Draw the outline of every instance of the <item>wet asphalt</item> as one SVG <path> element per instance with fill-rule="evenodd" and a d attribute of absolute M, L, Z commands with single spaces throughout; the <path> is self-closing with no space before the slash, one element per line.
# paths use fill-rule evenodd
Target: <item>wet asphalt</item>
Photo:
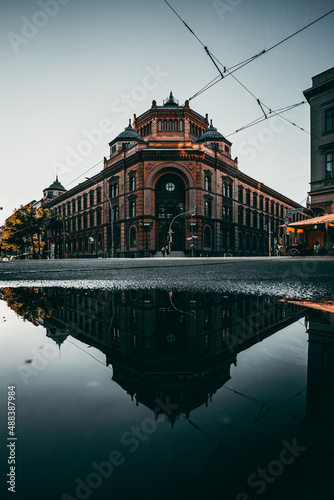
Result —
<path fill-rule="evenodd" d="M 261 294 L 290 297 L 334 299 L 334 257 L 294 257 L 214 258 L 183 258 L 163 257 L 146 259 L 79 259 L 57 260 L 24 260 L 0 261 L 0 287 L 37 286 L 58 286 L 67 288 L 146 289 L 209 291 L 232 293 Z"/>

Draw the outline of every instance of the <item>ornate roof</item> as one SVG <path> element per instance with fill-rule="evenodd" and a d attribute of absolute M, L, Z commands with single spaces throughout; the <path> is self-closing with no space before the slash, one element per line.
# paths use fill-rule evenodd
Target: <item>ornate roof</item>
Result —
<path fill-rule="evenodd" d="M 166 107 L 179 107 L 179 102 L 178 100 L 174 98 L 172 91 L 171 90 L 169 97 L 163 101 L 163 106 Z"/>
<path fill-rule="evenodd" d="M 131 124 L 131 119 L 129 119 L 129 124 L 124 130 L 124 131 L 119 134 L 112 142 L 123 141 L 132 141 L 134 140 L 138 142 L 145 142 L 141 135 L 135 131 Z"/>
<path fill-rule="evenodd" d="M 222 140 L 226 141 L 225 137 L 219 132 L 218 133 L 217 128 L 213 127 L 212 122 L 212 120 L 210 120 L 210 126 L 199 138 L 197 142 L 214 141 L 222 141 Z"/>
<path fill-rule="evenodd" d="M 66 190 L 63 185 L 59 182 L 58 177 L 59 176 L 56 176 L 56 180 L 47 188 L 44 189 L 44 191 L 47 190 L 51 190 L 66 191 Z"/>

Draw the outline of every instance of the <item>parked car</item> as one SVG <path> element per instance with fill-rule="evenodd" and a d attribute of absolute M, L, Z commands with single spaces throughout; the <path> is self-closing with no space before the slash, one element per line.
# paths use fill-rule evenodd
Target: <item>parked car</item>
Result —
<path fill-rule="evenodd" d="M 301 244 L 297 245 L 289 246 L 287 249 L 287 255 L 294 256 L 300 256 L 300 255 L 304 256 L 309 255 L 313 255 L 313 250 L 311 247 L 307 247 Z"/>

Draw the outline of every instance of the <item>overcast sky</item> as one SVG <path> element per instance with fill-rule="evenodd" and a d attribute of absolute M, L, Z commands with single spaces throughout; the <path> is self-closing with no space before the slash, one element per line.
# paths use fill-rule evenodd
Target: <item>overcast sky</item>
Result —
<path fill-rule="evenodd" d="M 129 119 L 146 111 L 155 98 L 159 106 L 172 90 L 181 105 L 219 73 L 199 43 L 163 0 L 8 0 L 0 2 L 1 60 L 2 64 L 1 147 L 0 224 L 19 206 L 41 198 L 43 189 L 52 183 L 57 171 L 62 184 L 70 188 L 101 170 L 103 157 L 109 154 L 108 143 L 127 126 Z M 203 115 L 208 114 L 215 127 L 232 142 L 232 157 L 238 156 L 240 170 L 298 202 L 305 200 L 309 186 L 309 162 L 310 136 L 282 119 L 273 118 L 233 135 L 236 130 L 263 115 L 256 99 L 260 100 L 273 110 L 304 101 L 303 90 L 312 86 L 311 77 L 333 66 L 334 17 L 333 13 L 235 73 L 235 77 L 255 95 L 255 99 L 232 77 L 225 78 L 206 92 L 190 101 L 191 108 Z M 193 0 L 169 0 L 172 6 L 223 65 L 228 68 L 270 47 L 332 9 L 333 0 L 280 0 L 225 0 L 221 1 Z M 284 116 L 309 132 L 309 106 L 307 102 Z"/>

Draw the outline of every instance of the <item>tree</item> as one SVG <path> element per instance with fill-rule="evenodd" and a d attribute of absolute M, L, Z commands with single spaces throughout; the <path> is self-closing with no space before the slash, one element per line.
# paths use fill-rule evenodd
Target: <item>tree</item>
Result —
<path fill-rule="evenodd" d="M 21 207 L 17 210 L 6 220 L 5 224 L 2 228 L 3 236 L 2 240 L 4 249 L 11 254 L 16 253 L 20 250 L 23 255 L 25 247 L 29 247 L 34 259 L 39 253 L 45 244 L 41 241 L 41 237 L 45 229 L 48 219 L 49 213 L 48 209 L 40 208 L 35 207 L 32 203 Z"/>

